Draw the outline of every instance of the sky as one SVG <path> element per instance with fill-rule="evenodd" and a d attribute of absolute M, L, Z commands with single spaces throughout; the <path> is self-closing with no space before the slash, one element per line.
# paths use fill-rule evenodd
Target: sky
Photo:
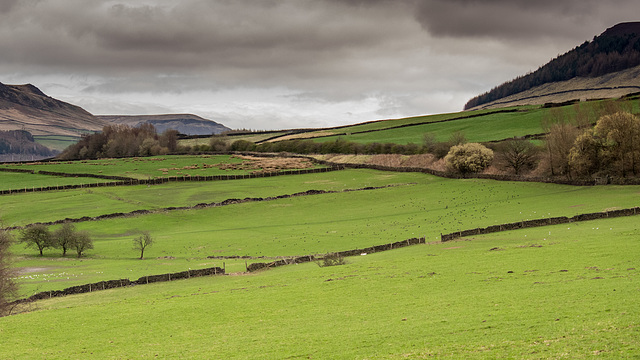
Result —
<path fill-rule="evenodd" d="M 517 76 L 524 75 L 618 23 L 637 20 L 640 4 L 637 0 L 193 0 L 90 0 L 0 0 L 0 82 L 7 84 L 31 83 L 51 96 L 80 106 L 97 115 L 123 115 L 176 113 L 192 113 L 236 129 L 320 128 L 383 119 L 460 111 L 471 98 Z"/>

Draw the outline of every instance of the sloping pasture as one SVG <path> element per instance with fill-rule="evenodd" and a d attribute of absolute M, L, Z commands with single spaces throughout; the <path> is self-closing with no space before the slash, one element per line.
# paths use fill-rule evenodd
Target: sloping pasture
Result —
<path fill-rule="evenodd" d="M 28 312 L 0 319 L 0 340 L 4 357 L 61 359 L 94 357 L 109 358 L 189 358 L 262 359 L 285 358 L 344 359 L 494 359 L 498 358 L 541 359 L 634 358 L 640 354 L 640 312 L 637 255 L 640 251 L 638 222 L 629 218 L 616 218 L 555 227 L 522 230 L 482 236 L 448 243 L 429 244 L 351 258 L 347 265 L 321 268 L 311 263 L 279 268 L 251 275 L 202 278 L 120 289 L 40 301 Z"/>
<path fill-rule="evenodd" d="M 333 252 L 384 244 L 424 236 L 428 242 L 439 241 L 440 234 L 503 223 L 557 216 L 568 216 L 614 208 L 636 207 L 640 199 L 640 186 L 579 187 L 549 184 L 500 182 L 488 180 L 451 180 L 418 173 L 388 173 L 369 170 L 350 170 L 324 174 L 285 177 L 292 182 L 278 190 L 279 194 L 288 194 L 311 189 L 325 188 L 341 190 L 388 184 L 397 185 L 389 188 L 323 194 L 189 210 L 163 211 L 152 214 L 77 223 L 78 229 L 89 231 L 95 239 L 95 247 L 86 258 L 61 260 L 57 250 L 49 250 L 45 258 L 37 257 L 33 251 L 17 248 L 15 252 L 23 258 L 16 266 L 43 270 L 31 272 L 23 281 L 27 296 L 34 292 L 123 277 L 136 278 L 140 276 L 199 267 L 219 266 L 225 261 L 229 272 L 245 271 L 245 260 L 208 259 L 207 257 L 251 256 L 246 262 L 265 262 L 261 257 L 273 258 Z M 158 242 L 145 253 L 149 260 L 139 261 L 130 241 L 142 231 L 150 231 Z M 251 179 L 242 186 L 257 186 L 252 194 L 276 195 L 262 179 Z M 229 191 L 241 181 L 218 183 Z M 160 197 L 160 192 L 147 195 L 138 195 L 139 199 Z M 182 202 L 193 189 L 184 192 L 174 203 Z M 133 200 L 136 196 L 132 187 L 129 197 Z M 167 187 L 166 191 L 178 192 L 177 188 Z M 215 182 L 209 190 L 215 192 Z M 122 208 L 118 203 L 111 208 Z"/>

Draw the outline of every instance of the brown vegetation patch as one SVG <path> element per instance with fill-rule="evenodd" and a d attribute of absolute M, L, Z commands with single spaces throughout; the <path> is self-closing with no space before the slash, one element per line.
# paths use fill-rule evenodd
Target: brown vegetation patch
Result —
<path fill-rule="evenodd" d="M 302 169 L 312 168 L 314 165 L 310 160 L 303 158 L 287 158 L 279 157 L 269 158 L 250 156 L 235 156 L 234 154 L 233 158 L 238 158 L 244 160 L 240 163 L 217 164 L 213 166 L 223 170 L 254 170 L 253 173 L 270 172 L 276 172 L 281 170 Z"/>

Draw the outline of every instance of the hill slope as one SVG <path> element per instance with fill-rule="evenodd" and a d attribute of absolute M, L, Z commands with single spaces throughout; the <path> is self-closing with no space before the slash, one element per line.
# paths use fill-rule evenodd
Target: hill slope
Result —
<path fill-rule="evenodd" d="M 25 130 L 36 136 L 57 135 L 77 137 L 86 132 L 99 131 L 106 123 L 80 107 L 64 102 L 48 96 L 31 84 L 21 85 L 7 85 L 0 83 L 0 130 Z"/>
<path fill-rule="evenodd" d="M 202 118 L 196 115 L 188 114 L 163 114 L 161 115 L 140 115 L 136 116 L 114 115 L 108 115 L 96 116 L 100 119 L 106 122 L 116 124 L 124 124 L 135 127 L 143 123 L 149 123 L 153 125 L 160 134 L 168 129 L 173 129 L 183 134 L 190 135 L 204 135 L 219 134 L 231 129 L 216 122 Z"/>
<path fill-rule="evenodd" d="M 556 58 L 533 72 L 510 81 L 472 99 L 465 106 L 466 110 L 519 104 L 517 100 L 527 100 L 526 104 L 539 104 L 552 101 L 557 102 L 562 101 L 556 95 L 568 95 L 572 99 L 581 98 L 586 99 L 591 98 L 614 97 L 640 91 L 640 83 L 637 79 L 640 63 L 640 22 L 629 22 L 615 25 L 593 39 Z"/>

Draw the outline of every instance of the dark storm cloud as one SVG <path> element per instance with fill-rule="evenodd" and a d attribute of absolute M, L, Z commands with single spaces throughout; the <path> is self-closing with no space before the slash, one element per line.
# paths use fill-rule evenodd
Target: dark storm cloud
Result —
<path fill-rule="evenodd" d="M 595 0 L 481 0 L 425 0 L 418 2 L 417 17 L 425 29 L 435 36 L 464 37 L 478 38 L 483 37 L 511 40 L 533 40 L 557 37 L 576 39 L 587 39 L 602 32 L 606 28 L 618 22 L 635 20 L 639 7 L 636 0 L 599 1 Z"/>
<path fill-rule="evenodd" d="M 109 97 L 111 102 L 154 102 L 150 108 L 191 101 L 201 108 L 232 104 L 236 108 L 227 111 L 239 119 L 246 109 L 253 111 L 252 119 L 267 111 L 293 120 L 311 108 L 313 116 L 324 113 L 329 117 L 339 113 L 397 116 L 458 110 L 471 97 L 513 77 L 534 69 L 559 53 L 563 52 L 637 13 L 640 6 L 629 0 L 607 2 L 591 0 L 542 1 L 500 0 L 477 1 L 463 0 L 160 0 L 135 1 L 113 0 L 2 0 L 0 7 L 0 81 L 39 82 L 46 77 L 51 89 L 64 91 L 69 99 L 94 96 L 84 103 L 95 107 L 101 97 Z M 163 103 L 157 103 L 157 95 L 175 94 L 177 99 L 162 97 Z"/>

